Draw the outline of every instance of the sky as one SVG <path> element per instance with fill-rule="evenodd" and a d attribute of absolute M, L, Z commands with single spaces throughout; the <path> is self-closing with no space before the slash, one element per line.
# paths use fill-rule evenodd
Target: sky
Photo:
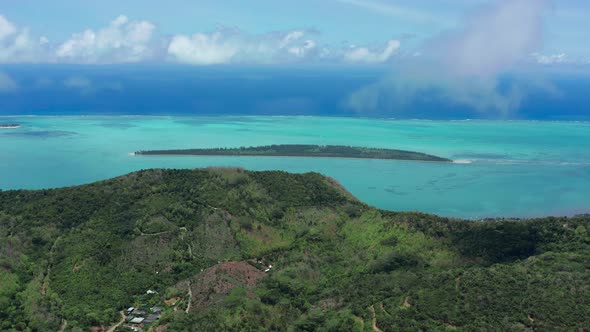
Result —
<path fill-rule="evenodd" d="M 379 114 L 411 116 L 427 98 L 430 104 L 447 105 L 447 109 L 464 108 L 480 117 L 510 118 L 536 96 L 573 100 L 554 78 L 557 73 L 580 78 L 578 90 L 586 90 L 590 69 L 590 1 L 586 0 L 226 0 L 110 0 L 92 1 L 70 0 L 0 0 L 0 93 L 19 100 L 10 105 L 23 104 L 23 100 L 30 100 L 29 90 L 48 89 L 58 82 L 65 90 L 80 91 L 89 102 L 98 89 L 87 68 L 102 65 L 149 65 L 174 64 L 199 68 L 226 68 L 255 66 L 269 68 L 298 68 L 309 65 L 313 68 L 380 69 L 377 79 L 345 92 L 338 104 L 357 115 Z M 24 74 L 11 71 L 14 65 L 47 64 L 59 72 L 62 65 L 85 65 L 86 73 L 63 78 L 38 77 L 27 79 Z M 109 91 L 125 92 L 124 84 L 109 84 Z M 302 96 L 290 96 L 286 100 L 290 102 Z M 311 103 L 294 103 L 299 106 Z"/>
<path fill-rule="evenodd" d="M 407 57 L 423 55 L 431 40 L 464 28 L 472 17 L 508 0 L 256 0 L 169 0 L 165 1 L 143 0 L 106 0 L 96 1 L 62 0 L 43 1 L 33 0 L 1 0 L 0 5 L 0 63 L 83 63 L 87 64 L 153 62 L 169 62 L 195 65 L 238 64 L 342 63 L 359 65 L 393 63 Z M 590 64 L 589 28 L 584 28 L 590 15 L 590 0 L 513 0 L 524 5 L 514 7 L 515 17 L 527 14 L 531 7 L 538 11 L 540 18 L 531 24 L 538 24 L 540 29 L 535 44 L 526 48 L 527 53 L 517 60 L 545 65 L 566 64 Z M 496 34 L 511 34 L 512 26 L 503 26 Z"/>

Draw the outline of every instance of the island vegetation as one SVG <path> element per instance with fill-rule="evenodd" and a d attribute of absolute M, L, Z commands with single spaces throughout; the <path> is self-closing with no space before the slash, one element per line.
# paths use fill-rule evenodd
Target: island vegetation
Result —
<path fill-rule="evenodd" d="M 69 331 L 151 329 L 173 331 L 584 331 L 590 324 L 590 216 L 558 217 L 524 220 L 463 221 L 414 212 L 393 212 L 376 209 L 357 200 L 336 182 L 317 173 L 253 172 L 240 169 L 208 169 L 200 170 L 147 170 L 88 185 L 48 190 L 0 191 L 0 331 Z"/>
<path fill-rule="evenodd" d="M 450 162 L 453 160 L 418 152 L 378 148 L 357 147 L 334 145 L 275 145 L 251 147 L 229 148 L 184 149 L 178 150 L 152 150 L 135 152 L 135 155 L 181 155 L 204 156 L 258 156 L 281 157 L 302 157 L 325 158 L 350 158 L 373 159 L 408 160 L 440 162 Z"/>

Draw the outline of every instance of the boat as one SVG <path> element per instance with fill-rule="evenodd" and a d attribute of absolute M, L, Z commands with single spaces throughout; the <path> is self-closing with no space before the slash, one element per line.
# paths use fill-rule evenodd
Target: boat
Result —
<path fill-rule="evenodd" d="M 0 124 L 0 129 L 14 129 L 19 128 L 22 126 L 19 124 Z"/>

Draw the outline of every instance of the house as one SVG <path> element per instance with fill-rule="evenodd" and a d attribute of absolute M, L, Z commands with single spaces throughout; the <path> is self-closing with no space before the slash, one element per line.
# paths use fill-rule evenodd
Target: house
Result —
<path fill-rule="evenodd" d="M 142 316 L 147 314 L 147 312 L 143 310 L 136 309 L 133 313 L 133 315 L 138 316 Z"/>
<path fill-rule="evenodd" d="M 126 311 L 128 315 L 136 309 L 135 307 L 129 307 Z"/>
<path fill-rule="evenodd" d="M 143 320 L 143 323 L 146 324 L 150 324 L 154 321 L 159 319 L 160 315 L 158 314 L 150 314 L 148 317 Z"/>
<path fill-rule="evenodd" d="M 144 322 L 145 318 L 141 317 L 135 317 L 129 322 L 132 324 L 142 324 L 140 323 Z"/>
<path fill-rule="evenodd" d="M 160 313 L 164 310 L 160 307 L 157 306 L 153 307 L 150 308 L 151 312 L 156 313 Z"/>

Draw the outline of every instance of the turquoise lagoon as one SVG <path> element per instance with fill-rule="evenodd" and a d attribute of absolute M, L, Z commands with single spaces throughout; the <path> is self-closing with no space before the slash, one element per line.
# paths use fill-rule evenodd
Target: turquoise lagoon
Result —
<path fill-rule="evenodd" d="M 528 217 L 550 215 L 568 215 L 590 212 L 590 122 L 486 121 L 445 121 L 303 117 L 213 117 L 95 116 L 51 117 L 27 117 L 1 117 L 0 123 L 20 123 L 23 127 L 16 129 L 0 129 L 0 189 L 41 189 L 82 184 L 113 177 L 137 170 L 149 168 L 197 168 L 211 166 L 238 166 L 253 170 L 282 170 L 292 172 L 319 172 L 337 179 L 358 198 L 379 208 L 402 211 L 420 211 L 461 218 L 508 217 Z M 133 151 L 154 149 L 212 147 L 232 147 L 290 143 L 323 144 L 338 144 L 411 150 L 443 156 L 458 161 L 452 164 L 402 161 L 340 159 L 227 157 L 185 157 L 133 156 Z"/>

